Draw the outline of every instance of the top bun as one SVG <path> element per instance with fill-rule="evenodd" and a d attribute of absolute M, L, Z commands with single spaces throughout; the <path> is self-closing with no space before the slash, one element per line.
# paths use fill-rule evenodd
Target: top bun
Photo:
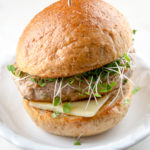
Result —
<path fill-rule="evenodd" d="M 20 39 L 17 47 L 16 58 L 16 65 L 19 69 L 32 75 L 43 77 L 65 77 L 70 76 L 81 73 L 98 68 L 115 60 L 122 55 L 128 51 L 132 44 L 132 32 L 129 24 L 124 16 L 116 9 L 109 4 L 101 0 L 72 0 L 72 5 L 68 7 L 68 0 L 61 0 L 49 6 L 35 16 L 28 25 L 25 29 Z"/>

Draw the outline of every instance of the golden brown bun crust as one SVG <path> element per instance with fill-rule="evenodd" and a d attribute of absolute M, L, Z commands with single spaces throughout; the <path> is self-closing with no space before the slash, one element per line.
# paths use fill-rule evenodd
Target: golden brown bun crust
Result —
<path fill-rule="evenodd" d="M 38 109 L 29 106 L 29 102 L 26 100 L 24 100 L 24 106 L 26 110 L 34 122 L 41 128 L 50 133 L 63 136 L 69 136 L 73 137 L 82 136 L 89 136 L 98 134 L 103 132 L 115 126 L 126 114 L 128 110 L 130 103 L 125 103 L 124 100 L 127 99 L 131 100 L 131 94 L 132 88 L 131 84 L 127 84 L 124 91 L 125 96 L 123 99 L 120 95 L 116 103 L 110 106 L 108 106 L 110 102 L 109 101 L 99 110 L 95 116 L 89 118 L 83 117 L 73 116 L 62 114 L 57 118 L 52 118 L 52 112 Z"/>
<path fill-rule="evenodd" d="M 132 33 L 129 25 L 125 17 L 116 9 L 109 4 L 101 0 L 72 0 L 72 5 L 70 8 L 67 4 L 68 0 L 61 0 L 53 4 L 48 7 L 35 16 L 26 28 L 23 33 L 18 43 L 16 55 L 16 65 L 19 69 L 32 75 L 36 75 L 42 77 L 61 77 L 70 76 L 88 71 L 93 69 L 98 68 L 106 64 L 111 62 L 121 56 L 128 51 L 132 44 Z"/>

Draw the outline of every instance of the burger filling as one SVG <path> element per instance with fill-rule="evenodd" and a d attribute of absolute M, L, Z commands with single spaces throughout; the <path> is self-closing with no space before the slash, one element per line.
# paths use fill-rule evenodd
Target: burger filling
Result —
<path fill-rule="evenodd" d="M 126 54 L 115 61 L 112 62 L 100 68 L 80 74 L 69 77 L 55 78 L 42 78 L 35 76 L 33 76 L 21 71 L 17 68 L 16 69 L 13 65 L 9 66 L 8 65 L 8 70 L 12 72 L 13 76 L 13 78 L 19 89 L 24 98 L 30 101 L 34 101 L 49 102 L 56 106 L 62 102 L 81 101 L 88 100 L 88 103 L 91 99 L 96 100 L 97 104 L 99 99 L 103 99 L 105 97 L 111 92 L 122 87 L 122 85 L 126 83 L 129 79 L 131 75 L 133 70 L 132 70 L 134 63 L 133 58 L 131 57 L 133 53 L 128 53 L 130 54 Z M 101 100 L 101 104 L 105 102 Z"/>

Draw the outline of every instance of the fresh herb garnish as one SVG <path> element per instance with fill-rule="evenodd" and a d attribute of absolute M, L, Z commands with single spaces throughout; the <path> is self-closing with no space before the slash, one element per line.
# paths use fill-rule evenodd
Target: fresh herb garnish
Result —
<path fill-rule="evenodd" d="M 53 82 L 57 79 L 55 78 L 46 78 L 45 80 L 51 82 Z"/>
<path fill-rule="evenodd" d="M 129 99 L 125 99 L 124 104 L 127 104 L 131 101 Z"/>
<path fill-rule="evenodd" d="M 19 70 L 17 74 L 18 77 L 22 77 L 22 71 Z"/>
<path fill-rule="evenodd" d="M 27 100 L 30 101 L 30 99 L 26 97 L 23 98 Z"/>
<path fill-rule="evenodd" d="M 107 80 L 108 73 L 112 76 L 113 75 L 117 72 L 119 72 L 119 69 L 118 67 L 126 67 L 126 62 L 125 64 L 123 63 L 122 63 L 121 59 L 122 59 L 125 57 L 123 56 L 121 57 L 115 61 L 112 62 L 108 64 L 103 67 L 102 68 L 103 71 L 107 72 L 107 76 L 105 77 Z M 114 69 L 109 69 L 112 68 Z M 117 74 L 120 75 L 119 73 Z"/>
<path fill-rule="evenodd" d="M 103 84 L 99 83 L 98 82 L 97 87 L 101 88 L 99 87 L 103 87 Z"/>
<path fill-rule="evenodd" d="M 91 93 L 89 92 L 85 92 L 86 95 L 91 95 Z"/>
<path fill-rule="evenodd" d="M 138 30 L 133 29 L 133 34 L 135 35 L 137 31 Z"/>
<path fill-rule="evenodd" d="M 82 79 L 78 80 L 81 82 L 84 82 L 84 80 Z"/>
<path fill-rule="evenodd" d="M 46 86 L 46 84 L 43 79 L 40 79 L 38 82 L 38 84 L 42 87 Z"/>
<path fill-rule="evenodd" d="M 134 36 L 136 33 L 138 31 L 134 29 L 132 32 Z M 132 41 L 136 40 L 134 39 L 133 37 Z"/>
<path fill-rule="evenodd" d="M 116 82 L 114 81 L 108 85 L 112 88 L 115 86 L 116 86 Z"/>
<path fill-rule="evenodd" d="M 111 91 L 114 86 L 116 86 L 116 82 L 114 80 L 112 83 L 108 84 L 103 84 L 105 85 L 100 84 L 98 85 L 102 87 L 99 91 L 99 92 L 103 92 L 102 93 Z"/>
<path fill-rule="evenodd" d="M 31 81 L 35 83 L 36 83 L 36 80 L 32 77 L 30 77 Z"/>
<path fill-rule="evenodd" d="M 93 82 L 91 85 L 91 89 L 95 90 L 94 89 L 95 85 Z"/>
<path fill-rule="evenodd" d="M 81 145 L 81 143 L 79 139 L 75 139 L 74 141 L 74 145 L 79 146 L 77 145 Z"/>
<path fill-rule="evenodd" d="M 15 70 L 16 70 L 14 66 L 15 65 L 7 65 L 7 69 L 14 75 L 15 75 Z"/>
<path fill-rule="evenodd" d="M 63 112 L 65 113 L 69 113 L 71 110 L 72 104 L 69 102 L 67 102 L 63 104 Z"/>
<path fill-rule="evenodd" d="M 55 118 L 61 114 L 59 112 L 55 112 L 53 113 L 52 114 L 52 118 Z"/>
<path fill-rule="evenodd" d="M 130 65 L 127 61 L 126 68 L 130 68 Z"/>
<path fill-rule="evenodd" d="M 101 76 L 104 81 L 106 80 L 108 75 L 108 71 L 102 71 L 102 75 Z"/>
<path fill-rule="evenodd" d="M 102 97 L 99 93 L 97 93 L 93 94 L 97 97 L 100 97 L 98 98 Z"/>
<path fill-rule="evenodd" d="M 141 87 L 137 86 L 132 92 L 132 94 L 136 94 L 137 92 L 141 90 Z"/>
<path fill-rule="evenodd" d="M 124 106 L 126 105 L 124 104 L 129 104 L 130 100 L 131 99 L 125 99 L 123 104 L 121 105 Z"/>
<path fill-rule="evenodd" d="M 85 95 L 79 92 L 79 96 L 85 96 Z"/>
<path fill-rule="evenodd" d="M 123 82 L 123 84 L 126 84 L 128 81 L 128 79 L 124 79 Z"/>
<path fill-rule="evenodd" d="M 124 57 L 128 63 L 130 63 L 130 59 L 126 53 L 125 52 Z"/>
<path fill-rule="evenodd" d="M 104 93 L 109 91 L 107 87 L 107 84 L 106 87 L 103 88 L 99 90 L 99 92 Z"/>
<path fill-rule="evenodd" d="M 83 93 L 83 92 L 82 88 L 78 88 L 79 94 L 79 96 L 85 96 Z"/>
<path fill-rule="evenodd" d="M 74 83 L 75 79 L 70 77 L 70 78 L 67 79 L 69 84 L 72 85 Z"/>
<path fill-rule="evenodd" d="M 60 97 L 56 97 L 54 101 L 53 100 L 53 105 L 56 106 L 58 106 L 60 103 L 61 102 Z"/>

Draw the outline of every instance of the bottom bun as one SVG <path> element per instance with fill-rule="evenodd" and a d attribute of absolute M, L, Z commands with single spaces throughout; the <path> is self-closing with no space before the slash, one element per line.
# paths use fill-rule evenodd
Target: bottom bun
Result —
<path fill-rule="evenodd" d="M 123 86 L 123 90 L 124 96 L 123 98 L 121 93 L 120 93 L 115 100 L 115 102 L 111 104 L 112 100 L 116 95 L 118 91 L 118 90 L 112 93 L 111 94 L 110 98 L 103 107 L 99 110 L 95 116 L 87 118 L 88 117 L 71 116 L 73 115 L 61 114 L 55 118 L 51 117 L 53 112 L 49 111 L 41 110 L 30 106 L 28 101 L 24 99 L 24 106 L 26 110 L 31 117 L 34 122 L 41 128 L 48 132 L 49 133 L 62 136 L 78 137 L 79 136 L 89 136 L 99 134 L 115 126 L 126 114 L 128 110 L 130 104 L 132 92 L 132 86 L 129 82 L 127 84 Z"/>

